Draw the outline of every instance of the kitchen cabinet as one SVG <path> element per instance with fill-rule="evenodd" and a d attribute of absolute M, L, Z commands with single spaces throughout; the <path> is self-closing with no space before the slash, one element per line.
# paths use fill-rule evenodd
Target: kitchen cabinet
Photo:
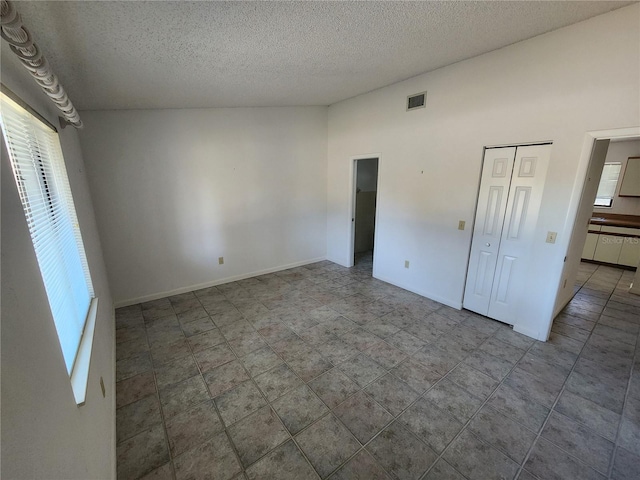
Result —
<path fill-rule="evenodd" d="M 640 228 L 611 225 L 598 225 L 590 224 L 585 244 L 582 255 L 582 259 L 630 267 L 637 267 L 640 262 Z"/>
<path fill-rule="evenodd" d="M 593 260 L 606 263 L 617 264 L 622 246 L 624 237 L 601 234 L 598 235 L 598 239 L 593 258 Z"/>
<path fill-rule="evenodd" d="M 598 241 L 599 233 L 590 233 L 593 231 L 600 231 L 601 227 L 599 226 L 589 225 L 589 232 L 586 239 L 585 244 L 581 258 L 586 259 L 593 260 L 593 259 Z"/>

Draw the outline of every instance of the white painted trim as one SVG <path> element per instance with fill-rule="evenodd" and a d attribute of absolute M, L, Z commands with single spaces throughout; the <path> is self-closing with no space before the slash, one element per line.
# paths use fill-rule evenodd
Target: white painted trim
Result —
<path fill-rule="evenodd" d="M 424 297 L 450 307 L 454 308 L 458 310 L 462 310 L 462 303 L 458 301 L 454 301 L 450 299 L 440 297 L 436 295 L 431 294 L 427 292 L 417 290 L 410 287 L 401 283 L 392 281 L 392 280 L 383 276 L 378 275 L 374 268 L 373 278 L 380 280 L 408 291 Z"/>
<path fill-rule="evenodd" d="M 379 207 L 381 203 L 380 198 L 381 191 L 380 186 L 382 155 L 378 155 L 377 157 L 376 185 L 376 199 L 374 225 L 374 244 L 373 249 L 372 268 L 372 272 L 376 270 L 377 260 L 377 250 L 376 245 L 378 245 L 379 227 L 378 229 L 379 221 Z M 426 96 L 425 99 L 426 102 Z"/>
<path fill-rule="evenodd" d="M 349 257 L 346 266 L 350 268 L 354 266 L 355 262 L 354 258 L 355 256 L 355 224 L 356 208 L 357 174 L 358 158 L 351 158 L 351 188 L 350 197 L 351 201 L 350 220 L 350 234 Z"/>
<path fill-rule="evenodd" d="M 98 298 L 93 298 L 90 305 L 86 320 L 85 327 L 78 351 L 71 373 L 70 379 L 73 392 L 77 405 L 81 407 L 85 403 L 91 357 L 97 314 Z"/>
<path fill-rule="evenodd" d="M 359 155 L 350 157 L 351 165 L 351 190 L 350 194 L 351 202 L 351 215 L 349 219 L 351 226 L 351 231 L 349 253 L 349 258 L 345 266 L 349 268 L 354 266 L 355 246 L 355 226 L 356 204 L 357 176 L 357 163 L 359 160 L 378 159 L 378 165 L 376 179 L 376 202 L 375 225 L 378 225 L 378 212 L 380 185 L 380 168 L 382 156 L 378 153 Z M 376 259 L 375 250 L 378 229 L 374 228 L 374 235 L 373 268 L 375 268 Z"/>
<path fill-rule="evenodd" d="M 352 266 L 349 266 L 347 262 L 343 262 L 340 260 L 327 257 L 326 260 L 328 260 L 340 266 L 347 268 L 352 268 Z"/>
<path fill-rule="evenodd" d="M 115 302 L 115 308 L 119 308 L 159 299 L 192 291 L 228 283 L 266 274 L 277 272 L 326 260 L 325 256 L 271 268 L 224 278 L 209 282 L 188 286 L 165 292 L 161 292 L 125 300 Z"/>
<path fill-rule="evenodd" d="M 575 294 L 575 291 L 573 295 L 560 303 L 554 306 L 554 309 L 552 319 L 552 324 L 555 319 L 560 313 L 568 304 L 571 300 Z M 558 302 L 558 298 L 560 294 L 560 291 L 556 296 L 556 302 Z M 563 280 L 562 279 L 561 282 L 561 286 L 563 282 Z"/>
<path fill-rule="evenodd" d="M 467 253 L 463 287 L 460 302 L 461 308 L 464 308 L 464 300 L 466 292 L 467 282 L 469 271 L 471 255 L 473 243 L 473 238 L 478 207 L 480 191 L 482 182 L 482 173 L 484 169 L 485 156 L 487 149 L 492 148 L 486 146 L 482 148 L 482 153 L 480 161 L 480 171 L 479 171 L 477 187 L 475 197 L 476 198 L 474 206 L 472 218 L 469 224 L 470 234 Z"/>
<path fill-rule="evenodd" d="M 483 148 L 486 149 L 501 148 L 512 147 L 534 146 L 538 145 L 553 144 L 553 140 L 545 140 L 541 141 L 537 140 L 535 141 L 523 141 L 512 143 L 499 144 L 491 145 L 487 145 Z"/>
<path fill-rule="evenodd" d="M 117 404 L 116 402 L 117 398 L 115 393 L 116 387 L 116 341 L 115 328 L 116 324 L 115 315 L 115 306 L 112 301 L 109 311 L 111 312 L 110 333 L 113 329 L 110 352 L 111 356 L 111 377 L 108 382 L 112 389 L 111 396 L 111 411 L 115 413 Z M 117 472 L 117 456 L 116 441 L 111 442 L 111 462 L 112 472 Z M 112 415 L 110 424 L 111 426 L 111 438 L 116 440 L 116 415 Z"/>
<path fill-rule="evenodd" d="M 539 331 L 525 328 L 521 327 L 517 325 L 513 325 L 513 331 L 522 334 L 540 341 L 546 342 L 548 338 L 548 334 L 547 336 L 541 335 Z"/>
<path fill-rule="evenodd" d="M 575 230 L 575 224 L 581 201 L 594 147 L 597 140 L 614 139 L 619 139 L 640 137 L 640 126 L 627 127 L 586 132 L 576 174 L 576 180 L 573 187 L 568 208 L 563 235 L 565 239 L 564 246 L 565 256 L 568 255 L 573 233 Z M 551 313 L 551 318 L 546 335 L 543 341 L 548 339 L 555 318 L 566 305 L 570 299 L 564 304 L 557 304 L 562 291 L 562 285 L 566 264 L 561 264 L 558 278 L 558 283 L 556 287 L 556 294 Z"/>

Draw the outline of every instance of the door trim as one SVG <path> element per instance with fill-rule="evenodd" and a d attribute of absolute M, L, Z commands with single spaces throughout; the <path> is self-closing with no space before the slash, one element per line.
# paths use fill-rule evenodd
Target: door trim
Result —
<path fill-rule="evenodd" d="M 568 239 L 564 245 L 564 256 L 568 258 L 569 250 L 573 242 L 573 238 L 580 226 L 576 224 L 578 214 L 583 200 L 583 194 L 591 162 L 592 153 L 597 140 L 635 138 L 640 136 L 640 126 L 591 131 L 584 133 L 583 145 L 578 164 L 574 183 L 571 193 L 563 237 Z M 553 322 L 558 313 L 564 308 L 571 298 L 562 299 L 563 287 L 566 274 L 571 263 L 566 261 L 558 266 L 557 275 L 558 280 L 553 310 L 550 314 L 549 326 L 545 337 L 549 336 Z M 580 258 L 571 260 L 571 262 L 579 262 Z"/>
<path fill-rule="evenodd" d="M 373 261 L 373 274 L 375 277 L 376 267 L 376 248 L 378 237 L 379 204 L 380 194 L 380 176 L 382 157 L 379 153 L 373 153 L 369 154 L 364 154 L 350 157 L 350 198 L 351 204 L 349 221 L 351 225 L 350 230 L 349 259 L 347 266 L 354 267 L 355 243 L 355 228 L 357 173 L 357 163 L 359 160 L 378 159 L 378 166 L 376 182 L 376 204 L 375 221 L 374 238 Z"/>

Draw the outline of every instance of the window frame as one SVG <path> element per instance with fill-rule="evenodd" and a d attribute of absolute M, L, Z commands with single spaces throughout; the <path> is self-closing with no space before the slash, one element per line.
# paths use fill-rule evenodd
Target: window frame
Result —
<path fill-rule="evenodd" d="M 4 143 L 36 256 L 63 359 L 77 405 L 83 405 L 85 401 L 97 311 L 98 300 L 95 293 L 80 229 L 59 135 L 56 128 L 2 84 L 0 95 L 0 126 Z"/>

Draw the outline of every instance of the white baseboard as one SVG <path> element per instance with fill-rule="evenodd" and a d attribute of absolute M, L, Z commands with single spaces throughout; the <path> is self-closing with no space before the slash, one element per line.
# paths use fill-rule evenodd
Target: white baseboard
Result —
<path fill-rule="evenodd" d="M 398 282 L 392 280 L 386 277 L 379 275 L 374 270 L 373 275 L 374 279 L 375 278 L 403 289 L 427 298 L 431 300 L 436 301 L 445 305 L 449 306 L 458 310 L 462 310 L 462 301 L 454 301 L 448 298 L 444 298 L 437 295 L 431 293 L 418 290 L 411 287 Z"/>
<path fill-rule="evenodd" d="M 532 329 L 517 325 L 513 325 L 513 331 L 541 341 L 545 342 L 549 339 L 545 336 L 541 335 L 540 331 Z"/>
<path fill-rule="evenodd" d="M 228 283 L 266 274 L 277 272 L 326 260 L 325 256 L 271 268 L 219 279 L 209 282 L 183 287 L 169 291 L 161 292 L 156 293 L 124 300 L 114 301 L 115 308 L 119 308 L 159 299 L 192 291 Z"/>
<path fill-rule="evenodd" d="M 349 265 L 348 259 L 347 261 L 343 261 L 343 259 L 332 258 L 328 256 L 327 257 L 326 259 L 330 261 L 346 268 L 352 268 L 350 267 L 354 265 Z"/>

